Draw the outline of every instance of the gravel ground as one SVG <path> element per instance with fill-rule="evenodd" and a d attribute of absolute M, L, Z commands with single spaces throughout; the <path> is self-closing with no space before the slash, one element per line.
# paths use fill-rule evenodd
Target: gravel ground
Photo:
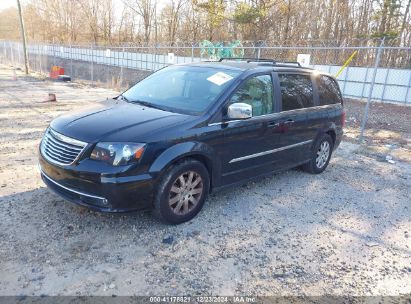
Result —
<path fill-rule="evenodd" d="M 411 104 L 405 105 L 376 102 L 372 102 L 370 107 L 369 114 L 364 135 L 364 142 L 367 146 L 367 149 L 380 157 L 384 157 L 388 154 L 403 161 L 411 162 L 411 125 L 410 121 L 411 115 Z M 360 101 L 353 99 L 348 99 L 345 101 L 346 119 L 346 126 L 344 139 L 350 142 L 357 143 L 360 131 L 360 126 L 363 118 L 365 106 L 365 102 Z"/>
<path fill-rule="evenodd" d="M 335 154 L 328 168 L 323 174 L 315 176 L 296 170 L 286 171 L 258 181 L 212 194 L 202 211 L 193 221 L 177 226 L 166 226 L 151 217 L 149 212 L 122 214 L 105 214 L 93 212 L 66 202 L 45 188 L 36 169 L 37 145 L 48 122 L 61 113 L 84 106 L 113 95 L 112 91 L 69 84 L 40 81 L 18 75 L 18 80 L 13 82 L 11 69 L 0 65 L 0 125 L 1 129 L 0 168 L 0 295 L 220 295 L 402 295 L 411 293 L 411 162 L 396 160 L 395 164 L 388 163 L 378 155 L 345 140 Z M 57 93 L 58 103 L 41 103 L 49 92 Z"/>

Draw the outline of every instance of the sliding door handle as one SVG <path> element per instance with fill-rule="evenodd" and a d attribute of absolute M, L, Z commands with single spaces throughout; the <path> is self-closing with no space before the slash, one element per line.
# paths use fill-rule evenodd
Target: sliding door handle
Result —
<path fill-rule="evenodd" d="M 288 120 L 277 122 L 279 121 L 273 121 L 268 123 L 268 127 L 273 128 L 273 127 L 275 128 L 287 125 L 290 125 L 294 123 L 295 121 L 291 119 L 288 119 Z"/>

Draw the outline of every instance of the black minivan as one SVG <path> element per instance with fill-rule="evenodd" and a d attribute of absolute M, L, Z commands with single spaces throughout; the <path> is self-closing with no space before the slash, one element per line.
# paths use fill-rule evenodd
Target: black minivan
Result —
<path fill-rule="evenodd" d="M 42 178 L 47 186 L 69 201 L 101 211 L 118 212 L 149 208 L 162 220 L 169 223 L 179 223 L 192 219 L 201 209 L 210 191 L 277 171 L 300 166 L 310 173 L 319 174 L 327 167 L 332 153 L 341 141 L 345 116 L 342 96 L 336 80 L 331 76 L 315 70 L 301 67 L 296 63 L 281 63 L 269 60 L 222 60 L 218 62 L 206 62 L 169 66 L 152 74 L 115 98 L 101 102 L 92 108 L 80 112 L 63 115 L 52 121 L 45 133 L 40 145 L 39 162 Z"/>

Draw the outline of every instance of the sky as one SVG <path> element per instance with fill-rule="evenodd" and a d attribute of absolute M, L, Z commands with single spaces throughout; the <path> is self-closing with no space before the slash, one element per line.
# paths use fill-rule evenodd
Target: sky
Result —
<path fill-rule="evenodd" d="M 1 10 L 11 7 L 17 7 L 17 3 L 16 0 L 1 0 L 0 3 L 0 10 Z"/>

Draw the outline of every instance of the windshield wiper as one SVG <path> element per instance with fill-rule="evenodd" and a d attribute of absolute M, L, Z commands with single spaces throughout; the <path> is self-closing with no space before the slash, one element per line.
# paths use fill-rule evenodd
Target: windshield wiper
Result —
<path fill-rule="evenodd" d="M 153 108 L 163 110 L 164 112 L 164 108 L 160 106 L 156 105 L 146 101 L 138 100 L 133 100 L 128 102 L 134 103 L 141 104 L 141 105 Z"/>
<path fill-rule="evenodd" d="M 119 97 L 123 100 L 127 102 L 129 102 L 129 100 L 122 94 L 121 94 L 117 97 Z"/>

